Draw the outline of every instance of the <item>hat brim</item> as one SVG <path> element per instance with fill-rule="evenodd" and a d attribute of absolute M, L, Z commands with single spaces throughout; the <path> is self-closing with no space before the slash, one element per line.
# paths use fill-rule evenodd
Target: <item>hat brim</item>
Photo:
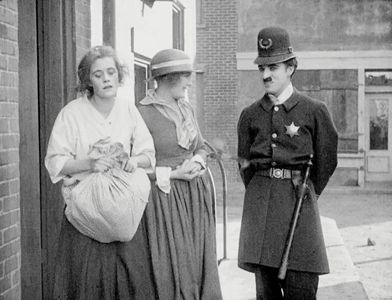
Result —
<path fill-rule="evenodd" d="M 257 65 L 268 65 L 272 64 L 281 63 L 293 58 L 294 58 L 297 56 L 293 53 L 289 53 L 291 54 L 286 54 L 274 56 L 260 56 L 255 59 L 254 62 Z"/>

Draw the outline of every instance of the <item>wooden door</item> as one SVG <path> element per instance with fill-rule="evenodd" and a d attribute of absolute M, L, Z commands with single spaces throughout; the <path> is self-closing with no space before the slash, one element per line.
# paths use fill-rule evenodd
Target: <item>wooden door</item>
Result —
<path fill-rule="evenodd" d="M 367 107 L 366 112 L 366 129 L 365 127 L 367 148 L 366 155 L 366 181 L 392 181 L 392 93 L 375 93 L 366 95 L 366 103 Z"/>
<path fill-rule="evenodd" d="M 53 124 L 59 111 L 67 102 L 75 97 L 76 72 L 75 67 L 76 51 L 74 31 L 75 25 L 75 1 L 50 0 L 52 1 L 37 0 L 39 1 L 18 1 L 19 18 L 20 74 L 20 121 L 21 143 L 20 159 L 21 169 L 20 183 L 21 189 L 21 229 L 22 263 L 21 273 L 22 285 L 22 299 L 50 299 L 55 265 L 57 243 L 63 212 L 63 201 L 60 194 L 59 185 L 52 185 L 44 165 L 44 160 L 48 141 Z"/>

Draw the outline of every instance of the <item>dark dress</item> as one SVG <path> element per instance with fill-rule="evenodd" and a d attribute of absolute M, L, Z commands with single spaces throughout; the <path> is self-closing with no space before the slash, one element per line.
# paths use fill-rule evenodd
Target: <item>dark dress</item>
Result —
<path fill-rule="evenodd" d="M 127 300 L 131 299 L 142 300 L 158 299 L 156 295 L 155 287 L 152 276 L 151 261 L 148 250 L 147 237 L 145 226 L 145 218 L 143 218 L 133 239 L 128 242 L 115 242 L 102 244 L 78 232 L 64 216 L 60 236 L 53 299 L 86 300 L 105 300 L 122 299 Z"/>
<path fill-rule="evenodd" d="M 255 271 L 255 267 L 262 265 L 275 268 L 279 267 L 295 205 L 296 193 L 291 179 L 270 178 L 261 172 L 272 167 L 296 170 L 302 170 L 309 159 L 309 155 L 313 153 L 312 166 L 308 183 L 311 191 L 308 200 L 304 201 L 294 237 L 289 259 L 288 269 L 322 274 L 330 272 L 328 264 L 318 208 L 317 199 L 325 187 L 337 164 L 337 133 L 327 109 L 323 103 L 310 98 L 296 91 L 282 104 L 275 107 L 267 95 L 243 110 L 238 125 L 238 156 L 247 159 L 251 165 L 241 174 L 246 187 L 239 247 L 239 266 L 249 271 Z"/>
<path fill-rule="evenodd" d="M 159 299 L 166 300 L 197 300 L 222 299 L 218 273 L 215 234 L 215 228 L 210 185 L 206 174 L 190 181 L 178 180 L 171 180 L 171 189 L 169 194 L 163 193 L 153 181 L 152 184 L 152 198 L 149 202 L 146 209 L 147 228 L 153 267 L 153 271 L 158 291 Z M 175 124 L 164 116 L 152 105 L 145 105 L 138 108 L 154 140 L 156 153 L 157 167 L 162 166 L 174 168 L 179 165 L 186 159 L 190 159 L 196 150 L 205 145 L 199 134 L 188 151 L 177 144 Z"/>

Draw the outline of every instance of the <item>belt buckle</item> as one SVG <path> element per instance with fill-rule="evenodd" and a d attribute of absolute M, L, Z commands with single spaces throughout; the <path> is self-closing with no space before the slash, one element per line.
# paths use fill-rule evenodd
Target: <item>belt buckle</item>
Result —
<path fill-rule="evenodd" d="M 283 179 L 284 178 L 284 174 L 283 169 L 275 168 L 273 168 L 272 171 L 272 177 Z"/>

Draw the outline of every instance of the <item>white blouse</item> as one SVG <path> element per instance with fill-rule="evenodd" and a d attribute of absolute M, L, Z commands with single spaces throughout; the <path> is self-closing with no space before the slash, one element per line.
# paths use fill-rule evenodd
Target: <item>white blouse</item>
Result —
<path fill-rule="evenodd" d="M 68 159 L 87 159 L 88 155 L 89 147 L 99 140 L 109 137 L 111 143 L 119 142 L 124 146 L 124 150 L 129 154 L 131 150 L 131 156 L 135 155 L 144 154 L 150 159 L 151 167 L 145 171 L 152 171 L 155 166 L 155 152 L 153 140 L 137 108 L 131 104 L 125 99 L 117 98 L 110 114 L 105 118 L 99 113 L 85 95 L 68 103 L 60 112 L 53 127 L 49 142 L 45 159 L 45 164 L 53 184 L 66 177 L 60 173 Z M 77 179 L 83 179 L 89 172 L 78 173 L 72 176 Z"/>

